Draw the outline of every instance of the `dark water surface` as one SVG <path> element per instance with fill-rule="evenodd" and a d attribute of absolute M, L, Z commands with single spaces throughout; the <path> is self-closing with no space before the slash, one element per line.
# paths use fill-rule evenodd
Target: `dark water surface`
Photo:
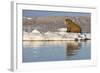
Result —
<path fill-rule="evenodd" d="M 22 56 L 23 57 L 22 60 L 24 63 L 30 62 L 34 62 L 49 61 L 62 61 L 67 60 L 65 61 L 70 60 L 82 60 L 91 59 L 91 41 L 89 40 L 87 41 L 23 41 L 23 45 Z"/>

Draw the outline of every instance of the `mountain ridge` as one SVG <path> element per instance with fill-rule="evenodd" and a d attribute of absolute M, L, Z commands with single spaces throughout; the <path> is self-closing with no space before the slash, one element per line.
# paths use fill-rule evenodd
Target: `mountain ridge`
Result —
<path fill-rule="evenodd" d="M 23 27 L 24 25 L 23 30 L 28 30 L 30 27 L 31 30 L 29 31 L 35 30 L 33 29 L 37 29 L 43 32 L 52 31 L 57 31 L 55 30 L 59 28 L 63 28 L 67 27 L 64 23 L 65 19 L 68 19 L 66 18 L 70 19 L 77 24 L 82 28 L 82 32 L 89 32 L 90 34 L 91 30 L 91 17 L 89 16 L 79 16 L 73 17 L 69 16 L 71 17 L 67 16 L 46 16 L 42 17 L 33 17 L 31 18 L 27 17 L 23 17 Z"/>

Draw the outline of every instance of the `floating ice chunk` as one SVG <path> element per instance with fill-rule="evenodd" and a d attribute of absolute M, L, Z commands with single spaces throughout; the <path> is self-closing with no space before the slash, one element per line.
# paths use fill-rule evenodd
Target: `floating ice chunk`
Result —
<path fill-rule="evenodd" d="M 89 33 L 87 33 L 86 36 L 88 39 L 91 39 L 91 34 Z"/>
<path fill-rule="evenodd" d="M 59 36 L 57 32 L 55 33 L 56 32 L 51 32 L 49 31 L 44 34 L 46 40 L 61 40 L 62 38 L 63 37 Z"/>
<path fill-rule="evenodd" d="M 58 28 L 60 29 L 56 29 L 61 32 L 66 32 L 67 30 L 67 28 Z"/>
<path fill-rule="evenodd" d="M 35 29 L 31 32 L 34 33 L 39 33 L 39 34 L 41 33 L 37 30 Z"/>
<path fill-rule="evenodd" d="M 66 32 L 58 32 L 58 34 L 62 35 L 62 36 L 66 34 Z"/>
<path fill-rule="evenodd" d="M 32 18 L 27 17 L 29 18 L 26 19 L 31 20 Z"/>
<path fill-rule="evenodd" d="M 23 40 L 31 40 L 31 39 L 30 35 L 26 34 L 23 35 Z"/>
<path fill-rule="evenodd" d="M 82 36 L 82 39 L 91 39 L 91 34 L 89 33 L 84 33 L 80 36 Z"/>

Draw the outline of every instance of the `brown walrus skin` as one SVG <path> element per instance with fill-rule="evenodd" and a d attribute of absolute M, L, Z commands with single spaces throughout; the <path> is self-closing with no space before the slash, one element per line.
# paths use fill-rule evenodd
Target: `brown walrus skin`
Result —
<path fill-rule="evenodd" d="M 70 19 L 65 19 L 65 23 L 67 27 L 67 32 L 72 32 L 77 33 L 81 33 L 81 29 L 79 25 L 74 22 Z"/>

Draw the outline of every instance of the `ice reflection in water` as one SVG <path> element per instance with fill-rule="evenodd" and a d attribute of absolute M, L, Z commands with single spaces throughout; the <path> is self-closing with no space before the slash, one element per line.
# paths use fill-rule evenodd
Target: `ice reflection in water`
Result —
<path fill-rule="evenodd" d="M 91 45 L 90 41 L 82 41 L 84 42 L 76 41 L 23 41 L 23 62 L 32 62 L 47 61 L 55 61 L 70 60 L 77 60 L 90 59 L 91 53 Z"/>

